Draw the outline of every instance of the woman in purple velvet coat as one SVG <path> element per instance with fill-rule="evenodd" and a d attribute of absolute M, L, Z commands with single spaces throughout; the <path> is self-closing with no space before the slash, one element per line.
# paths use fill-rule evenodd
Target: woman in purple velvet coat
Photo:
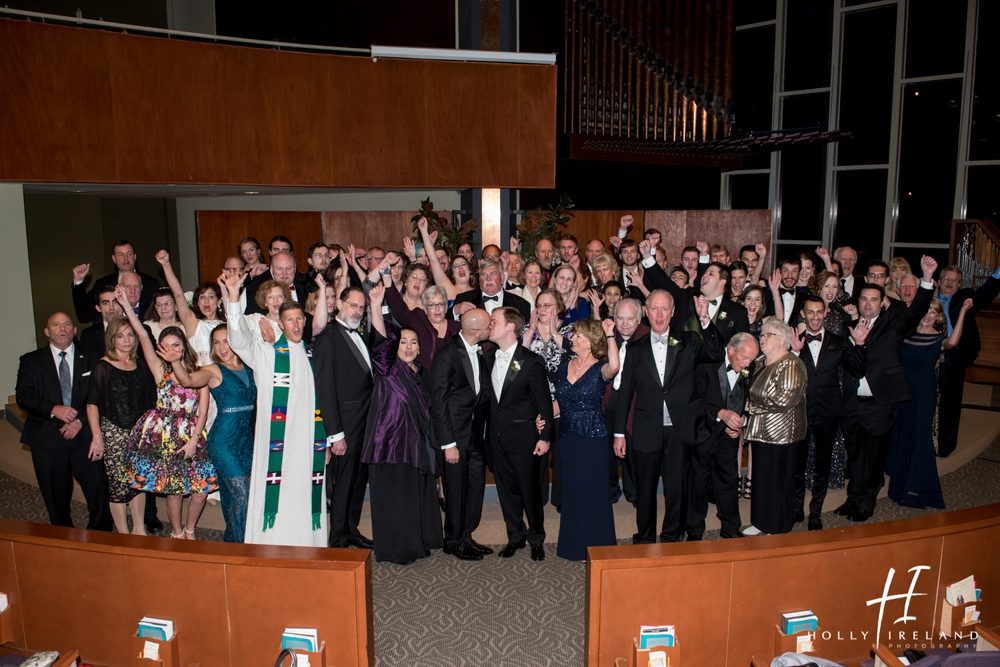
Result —
<path fill-rule="evenodd" d="M 375 560 L 407 564 L 430 554 L 430 549 L 442 548 L 442 525 L 435 484 L 435 462 L 430 435 L 430 410 L 423 371 L 418 360 L 420 349 L 417 333 L 411 329 L 386 330 L 381 309 L 385 288 L 379 285 L 370 291 L 371 325 L 387 339 L 372 351 L 371 358 L 375 381 L 372 405 L 379 407 L 370 411 L 361 457 L 363 463 L 368 464 L 374 552 Z"/>

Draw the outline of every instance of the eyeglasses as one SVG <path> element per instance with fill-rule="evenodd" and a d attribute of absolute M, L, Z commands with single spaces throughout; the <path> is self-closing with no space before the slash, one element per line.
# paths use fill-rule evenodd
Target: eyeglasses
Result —
<path fill-rule="evenodd" d="M 429 309 L 446 309 L 448 304 L 444 303 L 429 303 L 424 306 Z"/>
<path fill-rule="evenodd" d="M 867 276 L 869 278 L 886 279 L 889 275 L 885 273 L 868 273 Z"/>

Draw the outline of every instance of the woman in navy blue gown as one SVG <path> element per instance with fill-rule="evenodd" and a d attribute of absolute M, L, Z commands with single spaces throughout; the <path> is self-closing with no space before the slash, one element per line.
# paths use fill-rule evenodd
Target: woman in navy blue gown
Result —
<path fill-rule="evenodd" d="M 572 341 L 572 359 L 562 358 L 554 382 L 559 415 L 560 465 L 562 484 L 562 504 L 557 555 L 568 560 L 586 560 L 588 546 L 616 545 L 613 509 L 607 487 L 609 472 L 609 433 L 601 405 L 607 384 L 619 371 L 619 359 L 612 319 L 598 323 L 590 318 L 574 323 Z"/>
<path fill-rule="evenodd" d="M 949 349 L 957 345 L 961 337 L 966 313 L 973 304 L 972 299 L 965 299 L 950 337 L 944 334 L 945 317 L 939 301 L 935 300 L 913 334 L 904 340 L 899 354 L 906 373 L 911 395 L 910 400 L 898 404 L 885 472 L 890 476 L 888 495 L 896 504 L 921 508 L 932 507 L 941 509 L 945 507 L 938 474 L 932 431 L 936 397 L 936 367 L 942 348 Z"/>

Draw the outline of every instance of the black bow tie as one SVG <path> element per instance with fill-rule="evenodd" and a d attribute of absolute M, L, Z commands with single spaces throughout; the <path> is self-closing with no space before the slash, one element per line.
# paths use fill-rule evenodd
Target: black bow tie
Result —
<path fill-rule="evenodd" d="M 491 295 L 491 296 L 483 294 L 483 300 L 484 302 L 489 301 L 499 301 L 499 294 Z"/>
<path fill-rule="evenodd" d="M 795 295 L 795 290 L 796 289 L 792 288 L 791 289 L 782 287 L 778 289 L 781 295 L 789 294 L 790 295 Z"/>
<path fill-rule="evenodd" d="M 813 342 L 822 342 L 822 333 L 816 334 L 805 333 L 804 339 L 806 344 Z"/>
<path fill-rule="evenodd" d="M 735 371 L 731 364 L 727 364 L 726 367 L 726 371 L 727 373 L 731 372 L 735 372 Z"/>

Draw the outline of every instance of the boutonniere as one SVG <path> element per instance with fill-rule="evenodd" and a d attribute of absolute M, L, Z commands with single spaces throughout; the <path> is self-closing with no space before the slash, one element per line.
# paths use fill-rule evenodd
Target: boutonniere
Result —
<path fill-rule="evenodd" d="M 673 337 L 669 337 L 668 340 L 668 346 L 671 347 L 677 347 L 680 345 L 680 341 L 677 339 Z"/>
<path fill-rule="evenodd" d="M 717 318 L 719 320 L 724 320 L 728 318 L 726 311 L 721 311 L 721 309 L 718 313 Z"/>
<path fill-rule="evenodd" d="M 749 377 L 749 369 L 745 369 L 740 372 L 740 376 L 745 379 Z"/>
<path fill-rule="evenodd" d="M 484 355 L 483 351 L 481 347 L 477 345 L 476 350 L 477 355 L 481 357 Z"/>
<path fill-rule="evenodd" d="M 510 365 L 510 368 L 513 374 L 518 373 L 521 369 L 521 365 L 519 361 L 513 360 Z"/>

